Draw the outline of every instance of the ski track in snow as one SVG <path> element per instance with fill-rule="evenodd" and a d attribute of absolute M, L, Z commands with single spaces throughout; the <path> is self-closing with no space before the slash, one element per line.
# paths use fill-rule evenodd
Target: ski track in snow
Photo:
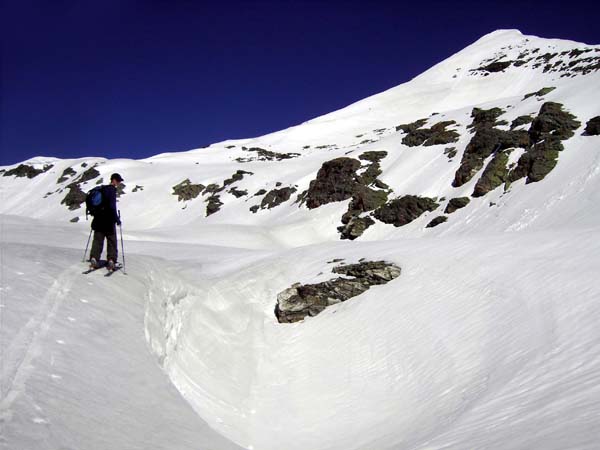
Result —
<path fill-rule="evenodd" d="M 40 302 L 37 313 L 21 328 L 8 347 L 3 351 L 1 380 L 2 388 L 2 394 L 0 402 L 0 410 L 3 414 L 10 411 L 10 407 L 16 398 L 24 392 L 26 382 L 34 368 L 32 364 L 33 360 L 40 355 L 42 345 L 55 318 L 57 311 L 69 293 L 74 279 L 74 272 L 80 265 L 71 265 L 62 272 L 52 285 L 46 294 Z"/>

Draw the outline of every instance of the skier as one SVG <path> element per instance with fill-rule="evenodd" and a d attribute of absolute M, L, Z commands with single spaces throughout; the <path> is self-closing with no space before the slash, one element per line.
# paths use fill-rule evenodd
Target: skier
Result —
<path fill-rule="evenodd" d="M 114 271 L 116 266 L 118 254 L 117 243 L 116 225 L 121 225 L 120 217 L 117 211 L 116 202 L 117 187 L 124 181 L 120 174 L 114 172 L 111 176 L 109 185 L 103 186 L 102 190 L 104 206 L 100 212 L 94 216 L 91 227 L 94 232 L 93 240 L 90 255 L 90 269 L 97 269 L 99 266 L 100 257 L 102 253 L 104 244 L 104 238 L 107 242 L 107 270 Z"/>

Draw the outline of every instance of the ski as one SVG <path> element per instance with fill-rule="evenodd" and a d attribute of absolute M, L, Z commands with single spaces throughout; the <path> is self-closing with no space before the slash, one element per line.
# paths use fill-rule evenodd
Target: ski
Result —
<path fill-rule="evenodd" d="M 82 272 L 82 274 L 89 274 L 98 270 L 104 267 L 102 266 L 98 266 L 100 267 L 90 268 Z"/>
<path fill-rule="evenodd" d="M 107 277 L 111 276 L 113 274 L 117 271 L 121 269 L 123 267 L 119 265 L 116 265 L 113 270 L 109 270 L 104 276 Z"/>

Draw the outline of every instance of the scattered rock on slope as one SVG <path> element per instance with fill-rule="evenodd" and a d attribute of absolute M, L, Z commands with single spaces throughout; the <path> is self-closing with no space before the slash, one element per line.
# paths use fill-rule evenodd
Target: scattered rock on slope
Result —
<path fill-rule="evenodd" d="M 299 322 L 308 316 L 315 316 L 331 305 L 343 302 L 368 290 L 371 286 L 385 284 L 399 276 L 401 272 L 400 267 L 384 261 L 366 261 L 356 264 L 339 266 L 332 269 L 332 272 L 353 278 L 346 278 L 340 277 L 320 283 L 304 285 L 297 283 L 277 295 L 277 304 L 274 312 L 279 323 Z"/>

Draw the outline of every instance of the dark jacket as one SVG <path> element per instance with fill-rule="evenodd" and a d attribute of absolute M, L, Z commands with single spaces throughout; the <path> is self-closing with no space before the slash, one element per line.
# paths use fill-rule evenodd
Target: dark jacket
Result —
<path fill-rule="evenodd" d="M 96 231 L 100 231 L 106 233 L 115 233 L 115 224 L 120 222 L 116 205 L 116 196 L 117 192 L 115 187 L 112 185 L 107 185 L 103 187 L 102 193 L 104 198 L 104 208 L 99 213 L 95 215 L 91 225 L 92 229 Z"/>

